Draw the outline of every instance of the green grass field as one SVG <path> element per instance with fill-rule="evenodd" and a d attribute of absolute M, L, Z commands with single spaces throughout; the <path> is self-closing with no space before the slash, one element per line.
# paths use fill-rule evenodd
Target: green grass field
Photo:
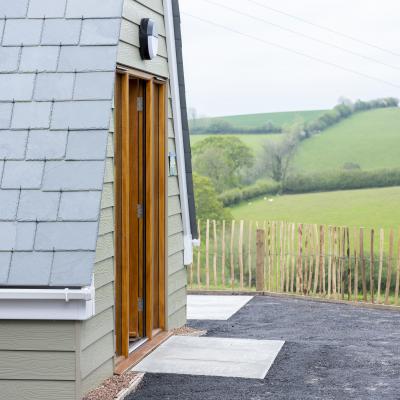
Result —
<path fill-rule="evenodd" d="M 275 113 L 264 113 L 243 115 L 227 116 L 220 117 L 199 119 L 196 123 L 200 125 L 208 124 L 214 120 L 222 120 L 231 123 L 234 127 L 241 128 L 256 128 L 261 126 L 270 121 L 275 125 L 280 126 L 292 123 L 300 118 L 305 122 L 316 118 L 326 111 L 324 110 L 312 110 L 310 111 L 279 112 Z"/>
<path fill-rule="evenodd" d="M 280 140 L 282 136 L 279 134 L 228 134 L 224 135 L 219 135 L 225 137 L 225 136 L 232 137 L 237 137 L 240 139 L 256 153 L 261 149 L 263 144 L 268 141 L 276 141 Z M 202 140 L 210 136 L 216 136 L 218 135 L 213 135 L 191 135 L 190 137 L 191 145 L 193 146 Z"/>
<path fill-rule="evenodd" d="M 244 203 L 232 208 L 232 214 L 235 219 L 255 220 L 282 220 L 299 223 L 312 223 L 353 227 L 384 228 L 396 227 L 400 225 L 400 187 L 390 188 L 358 190 L 292 195 L 273 197 L 273 203 L 263 199 L 258 199 L 248 203 Z"/>
<path fill-rule="evenodd" d="M 341 169 L 345 163 L 350 162 L 359 164 L 365 170 L 400 167 L 400 108 L 388 108 L 359 113 L 314 137 L 304 141 L 301 145 L 293 164 L 295 171 L 311 172 Z"/>

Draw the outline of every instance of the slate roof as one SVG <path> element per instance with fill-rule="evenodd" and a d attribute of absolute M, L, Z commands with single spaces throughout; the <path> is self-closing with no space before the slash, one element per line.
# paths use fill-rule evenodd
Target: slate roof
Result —
<path fill-rule="evenodd" d="M 90 285 L 98 232 L 101 194 L 103 183 L 108 132 L 112 105 L 113 88 L 123 0 L 0 0 L 0 286 L 61 287 L 78 287 Z"/>

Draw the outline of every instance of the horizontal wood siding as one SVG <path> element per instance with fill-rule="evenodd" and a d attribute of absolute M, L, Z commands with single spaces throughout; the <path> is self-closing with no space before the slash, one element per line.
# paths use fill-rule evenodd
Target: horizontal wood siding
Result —
<path fill-rule="evenodd" d="M 23 400 L 27 399 L 32 400 L 76 400 L 75 383 L 66 381 L 44 381 L 36 380 L 38 381 L 26 380 L 0 380 L 0 398 L 6 400 Z"/>
<path fill-rule="evenodd" d="M 101 382 L 108 378 L 111 370 L 113 370 L 114 366 L 114 360 L 110 359 L 93 371 L 86 377 L 82 381 L 82 393 L 86 393 L 98 385 L 98 382 Z"/>
<path fill-rule="evenodd" d="M 118 56 L 118 62 L 129 67 L 165 77 L 169 76 L 166 40 L 166 32 L 164 21 L 162 0 L 125 0 Z M 181 296 L 179 300 L 180 305 L 186 306 L 186 280 L 182 277 L 187 273 L 183 264 L 183 230 L 178 177 L 168 177 L 168 283 L 167 293 L 172 294 L 171 290 Z M 139 25 L 142 18 L 151 18 L 156 22 L 160 36 L 159 41 L 159 50 L 157 58 L 151 61 L 144 61 L 140 59 L 138 37 Z M 168 85 L 168 151 L 176 153 L 171 93 L 170 87 Z M 173 327 L 186 323 L 186 314 L 176 309 L 171 315 L 169 311 L 168 326 L 173 322 Z M 168 307 L 173 303 L 168 299 Z M 174 315 L 175 311 L 179 314 Z"/>

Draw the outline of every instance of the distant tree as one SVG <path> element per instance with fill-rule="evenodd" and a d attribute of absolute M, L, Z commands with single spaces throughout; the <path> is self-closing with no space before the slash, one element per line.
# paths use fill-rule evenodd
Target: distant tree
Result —
<path fill-rule="evenodd" d="M 242 176 L 246 169 L 252 167 L 254 160 L 254 156 L 250 148 L 243 143 L 239 138 L 230 136 L 211 136 L 197 143 L 192 150 L 193 168 L 196 173 L 210 178 L 216 189 L 219 193 L 223 191 L 240 185 Z"/>
<path fill-rule="evenodd" d="M 274 181 L 283 183 L 287 178 L 290 166 L 300 142 L 300 134 L 287 133 L 284 138 L 280 141 L 275 142 L 271 141 L 268 142 L 263 145 L 262 159 L 264 168 L 267 173 Z"/>
<path fill-rule="evenodd" d="M 194 188 L 195 196 L 196 212 L 197 218 L 202 219 L 214 219 L 218 220 L 227 219 L 231 219 L 232 217 L 228 209 L 224 209 L 222 201 L 218 199 L 218 195 L 214 187 L 210 178 L 196 174 L 193 174 Z"/>

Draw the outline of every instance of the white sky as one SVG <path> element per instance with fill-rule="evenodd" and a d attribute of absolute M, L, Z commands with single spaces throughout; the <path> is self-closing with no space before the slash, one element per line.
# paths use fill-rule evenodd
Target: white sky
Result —
<path fill-rule="evenodd" d="M 264 23 L 213 5 L 201 0 L 180 0 L 188 105 L 197 109 L 199 114 L 210 116 L 280 111 L 330 108 L 336 104 L 339 97 L 344 96 L 354 99 L 369 99 L 388 96 L 400 97 L 400 0 L 255 0 L 261 3 L 314 22 L 398 53 L 399 57 L 347 39 L 255 5 L 246 0 L 216 0 L 212 1 L 258 17 L 379 60 L 397 68 L 390 68 L 282 30 Z M 302 57 L 189 17 L 185 12 L 240 31 L 246 34 L 293 49 L 396 84 L 397 88 L 378 82 Z"/>

